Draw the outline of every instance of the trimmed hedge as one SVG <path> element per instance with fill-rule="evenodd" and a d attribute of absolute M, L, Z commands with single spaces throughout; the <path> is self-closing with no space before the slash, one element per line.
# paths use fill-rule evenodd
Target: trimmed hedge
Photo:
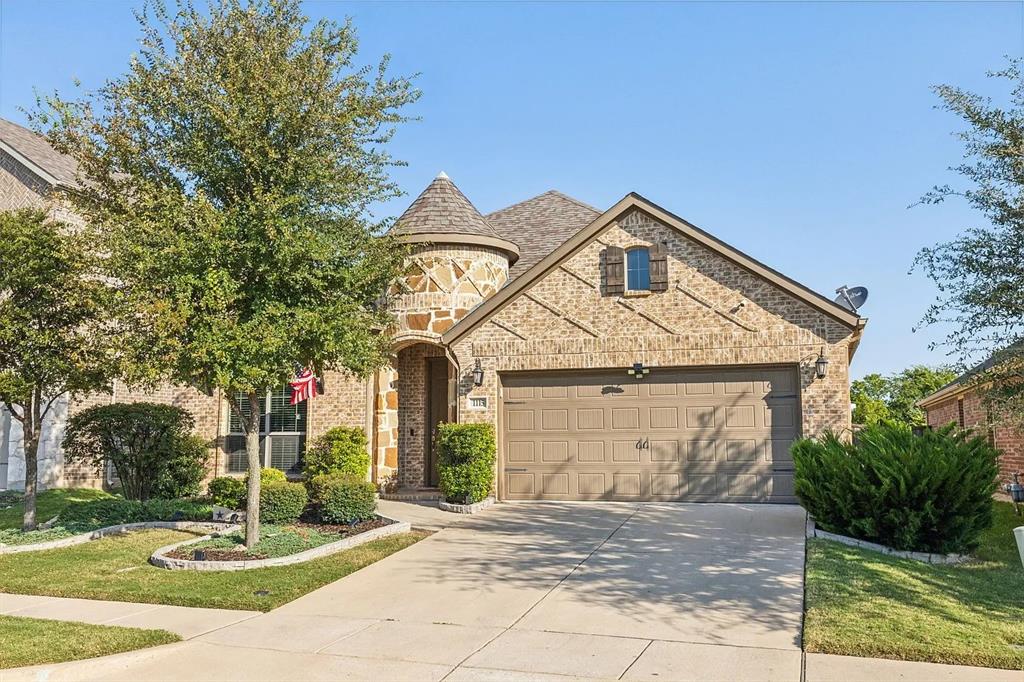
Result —
<path fill-rule="evenodd" d="M 316 475 L 309 482 L 312 504 L 321 522 L 332 524 L 351 523 L 374 518 L 376 514 L 376 487 L 364 478 L 339 472 Z"/>
<path fill-rule="evenodd" d="M 209 521 L 212 517 L 212 506 L 188 500 L 168 500 L 154 499 L 142 501 L 113 498 L 88 501 L 68 506 L 60 514 L 58 521 L 59 525 L 72 529 L 90 529 L 121 524 L 154 521 Z"/>
<path fill-rule="evenodd" d="M 817 439 L 803 439 L 793 444 L 796 495 L 818 525 L 826 530 L 904 550 L 944 553 L 967 553 L 978 545 L 980 534 L 992 525 L 992 496 L 997 487 L 997 451 L 982 437 L 961 430 L 953 425 L 915 435 L 909 426 L 882 423 L 861 429 L 854 444 L 846 442 L 830 432 Z"/>
<path fill-rule="evenodd" d="M 229 476 L 223 476 L 212 479 L 208 485 L 208 493 L 213 504 L 235 510 L 244 509 L 247 491 L 246 484 L 242 479 Z"/>
<path fill-rule="evenodd" d="M 262 467 L 260 473 L 260 480 L 261 486 L 265 485 L 269 483 L 284 482 L 288 480 L 285 472 L 275 468 L 269 467 Z M 249 476 L 248 471 L 243 478 L 243 485 L 247 487 L 248 485 Z"/>
<path fill-rule="evenodd" d="M 365 478 L 370 466 L 370 460 L 367 450 L 367 438 L 361 428 L 337 427 L 329 430 L 316 440 L 305 452 L 303 473 L 308 481 L 315 476 L 336 471 L 360 478 Z"/>
<path fill-rule="evenodd" d="M 305 487 L 301 484 L 284 481 L 270 481 L 261 485 L 260 496 L 260 519 L 262 523 L 279 524 L 293 523 L 298 520 L 307 505 L 308 497 Z"/>
<path fill-rule="evenodd" d="M 481 501 L 490 495 L 493 489 L 496 446 L 492 424 L 457 424 L 443 423 L 438 425 L 434 438 L 438 454 L 439 487 L 446 500 L 451 503 L 471 504 Z"/>
<path fill-rule="evenodd" d="M 178 499 L 199 496 L 201 484 L 206 475 L 208 456 L 208 443 L 200 437 L 192 435 L 183 437 L 179 440 L 175 453 L 169 458 L 154 487 L 153 493 L 154 497 L 165 499 Z"/>

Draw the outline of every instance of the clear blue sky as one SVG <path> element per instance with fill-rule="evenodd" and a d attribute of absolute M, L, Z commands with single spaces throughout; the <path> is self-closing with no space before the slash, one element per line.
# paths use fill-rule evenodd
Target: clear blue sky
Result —
<path fill-rule="evenodd" d="M 872 296 L 861 312 L 871 319 L 853 367 L 854 376 L 944 360 L 942 352 L 927 350 L 936 331 L 910 331 L 936 292 L 921 274 L 906 274 L 917 250 L 977 223 L 979 218 L 960 205 L 907 208 L 933 185 L 956 180 L 945 168 L 958 162 L 962 148 L 951 135 L 960 122 L 937 109 L 929 86 L 944 82 L 992 92 L 984 71 L 1002 66 L 1003 56 L 1023 54 L 1021 3 L 692 3 L 372 3 L 306 2 L 310 16 L 353 17 L 362 38 L 361 58 L 368 63 L 390 51 L 395 73 L 420 73 L 417 83 L 424 95 L 412 112 L 423 120 L 403 126 L 391 149 L 410 164 L 394 173 L 403 188 L 414 197 L 440 169 L 447 172 L 483 213 L 555 188 L 604 209 L 634 190 L 816 290 L 829 295 L 840 284 L 869 286 Z M 139 2 L 6 0 L 0 3 L 0 116 L 23 122 L 19 107 L 33 103 L 33 89 L 69 91 L 73 77 L 92 87 L 123 70 L 139 35 L 130 10 Z M 389 214 L 399 214 L 412 196 L 384 207 Z"/>

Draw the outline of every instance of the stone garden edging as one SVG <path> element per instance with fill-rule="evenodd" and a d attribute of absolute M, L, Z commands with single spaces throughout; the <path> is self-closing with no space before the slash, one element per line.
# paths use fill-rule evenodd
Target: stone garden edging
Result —
<path fill-rule="evenodd" d="M 219 571 L 236 571 L 289 565 L 301 563 L 333 554 L 383 537 L 411 531 L 411 524 L 378 514 L 379 517 L 392 522 L 388 525 L 368 530 L 356 535 L 290 555 L 282 557 L 236 561 L 201 561 L 173 558 L 166 555 L 179 548 L 210 539 L 210 535 L 165 546 L 155 550 L 148 561 L 153 565 L 170 570 Z"/>
<path fill-rule="evenodd" d="M 899 550 L 883 545 L 825 531 L 818 528 L 812 519 L 808 516 L 806 534 L 807 538 L 818 538 L 832 541 L 847 545 L 879 552 L 891 556 L 919 561 L 924 563 L 937 564 L 959 564 L 970 560 L 971 556 L 956 554 L 945 554 Z"/>
<path fill-rule="evenodd" d="M 438 500 L 438 507 L 443 511 L 462 514 L 471 514 L 479 512 L 495 504 L 495 497 L 488 497 L 483 500 L 472 504 L 459 504 L 446 502 L 443 498 Z"/>
<path fill-rule="evenodd" d="M 113 525 L 73 536 L 31 544 L 0 546 L 0 555 L 63 548 L 81 544 L 108 536 L 122 534 L 133 530 L 154 529 L 187 530 L 200 530 L 218 532 L 231 532 L 238 529 L 238 525 L 229 525 L 218 522 L 186 521 L 150 521 Z"/>

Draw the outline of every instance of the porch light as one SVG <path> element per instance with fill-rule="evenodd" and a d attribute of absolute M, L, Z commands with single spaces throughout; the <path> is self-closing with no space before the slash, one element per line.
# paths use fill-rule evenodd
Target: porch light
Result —
<path fill-rule="evenodd" d="M 478 387 L 483 384 L 484 376 L 484 371 L 482 367 L 480 359 L 476 359 L 474 367 L 472 371 L 473 382 L 474 386 Z"/>
<path fill-rule="evenodd" d="M 823 346 L 815 363 L 815 374 L 818 379 L 822 379 L 826 377 L 827 371 L 827 367 L 829 362 L 824 353 L 824 349 Z"/>
<path fill-rule="evenodd" d="M 644 367 L 641 362 L 633 363 L 633 366 L 627 370 L 627 374 L 641 381 L 646 375 L 650 373 L 650 368 Z"/>

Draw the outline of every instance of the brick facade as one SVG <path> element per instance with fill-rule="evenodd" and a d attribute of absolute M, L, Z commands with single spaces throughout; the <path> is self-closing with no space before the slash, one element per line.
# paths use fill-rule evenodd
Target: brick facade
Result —
<path fill-rule="evenodd" d="M 928 425 L 934 427 L 942 426 L 952 423 L 987 434 L 994 447 L 1000 451 L 1000 477 L 1003 482 L 1011 482 L 1013 473 L 1020 472 L 1024 473 L 1024 432 L 1017 428 L 998 424 L 990 426 L 988 413 L 982 396 L 972 390 L 926 407 Z"/>

